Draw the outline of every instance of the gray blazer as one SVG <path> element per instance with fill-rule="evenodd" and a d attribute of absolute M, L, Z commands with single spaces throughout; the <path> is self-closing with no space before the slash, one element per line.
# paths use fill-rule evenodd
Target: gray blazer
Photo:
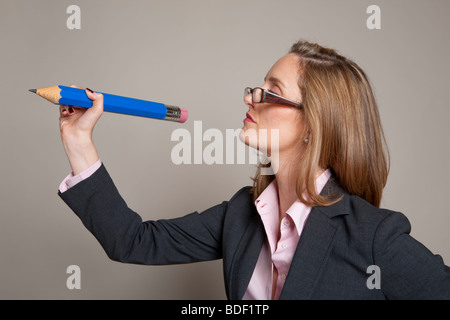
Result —
<path fill-rule="evenodd" d="M 406 217 L 401 213 L 375 208 L 360 198 L 346 193 L 332 177 L 323 188 L 322 195 L 335 194 L 343 196 L 342 200 L 331 206 L 313 208 L 302 232 L 280 299 L 450 299 L 450 270 L 439 255 L 434 255 L 425 247 L 409 235 L 410 225 Z M 208 209 L 201 213 L 195 212 L 181 218 L 143 222 L 140 216 L 130 209 L 120 195 L 103 164 L 92 176 L 59 195 L 76 214 L 97 239 L 112 260 L 128 263 L 155 265 L 186 263 L 223 258 L 223 268 L 226 292 L 229 299 L 242 299 L 251 277 L 265 238 L 264 228 L 252 200 L 248 187 L 242 188 L 229 200 Z M 368 266 L 378 266 L 381 287 L 377 289 L 367 285 L 369 278 L 375 276 Z"/>

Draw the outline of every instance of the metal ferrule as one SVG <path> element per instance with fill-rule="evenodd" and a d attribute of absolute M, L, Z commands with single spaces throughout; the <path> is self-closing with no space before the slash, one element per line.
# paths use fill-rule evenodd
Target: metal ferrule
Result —
<path fill-rule="evenodd" d="M 164 120 L 177 121 L 180 119 L 181 115 L 181 111 L 179 107 L 170 105 L 166 105 L 167 110 L 166 113 Z"/>

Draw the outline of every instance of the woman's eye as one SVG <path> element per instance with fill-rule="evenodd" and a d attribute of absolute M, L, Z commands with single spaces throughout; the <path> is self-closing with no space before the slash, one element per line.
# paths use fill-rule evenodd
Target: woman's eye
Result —
<path fill-rule="evenodd" d="M 281 95 L 280 94 L 278 91 L 277 89 L 277 91 L 273 90 L 268 90 L 269 92 L 277 95 Z"/>

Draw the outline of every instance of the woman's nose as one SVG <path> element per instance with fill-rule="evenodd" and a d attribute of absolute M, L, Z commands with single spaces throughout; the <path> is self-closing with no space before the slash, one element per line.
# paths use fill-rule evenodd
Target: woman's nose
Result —
<path fill-rule="evenodd" d="M 248 94 L 244 97 L 244 101 L 246 105 L 250 108 L 254 108 L 253 102 L 252 100 L 252 96 L 250 92 L 249 94 Z"/>

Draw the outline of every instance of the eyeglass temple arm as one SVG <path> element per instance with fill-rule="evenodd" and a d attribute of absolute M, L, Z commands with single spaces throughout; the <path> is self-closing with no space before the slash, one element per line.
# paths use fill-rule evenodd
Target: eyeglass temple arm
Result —
<path fill-rule="evenodd" d="M 297 103 L 295 102 L 282 97 L 280 97 L 265 90 L 263 90 L 263 102 L 269 102 L 278 104 L 291 106 L 294 107 L 301 108 L 304 106 L 300 103 Z"/>

